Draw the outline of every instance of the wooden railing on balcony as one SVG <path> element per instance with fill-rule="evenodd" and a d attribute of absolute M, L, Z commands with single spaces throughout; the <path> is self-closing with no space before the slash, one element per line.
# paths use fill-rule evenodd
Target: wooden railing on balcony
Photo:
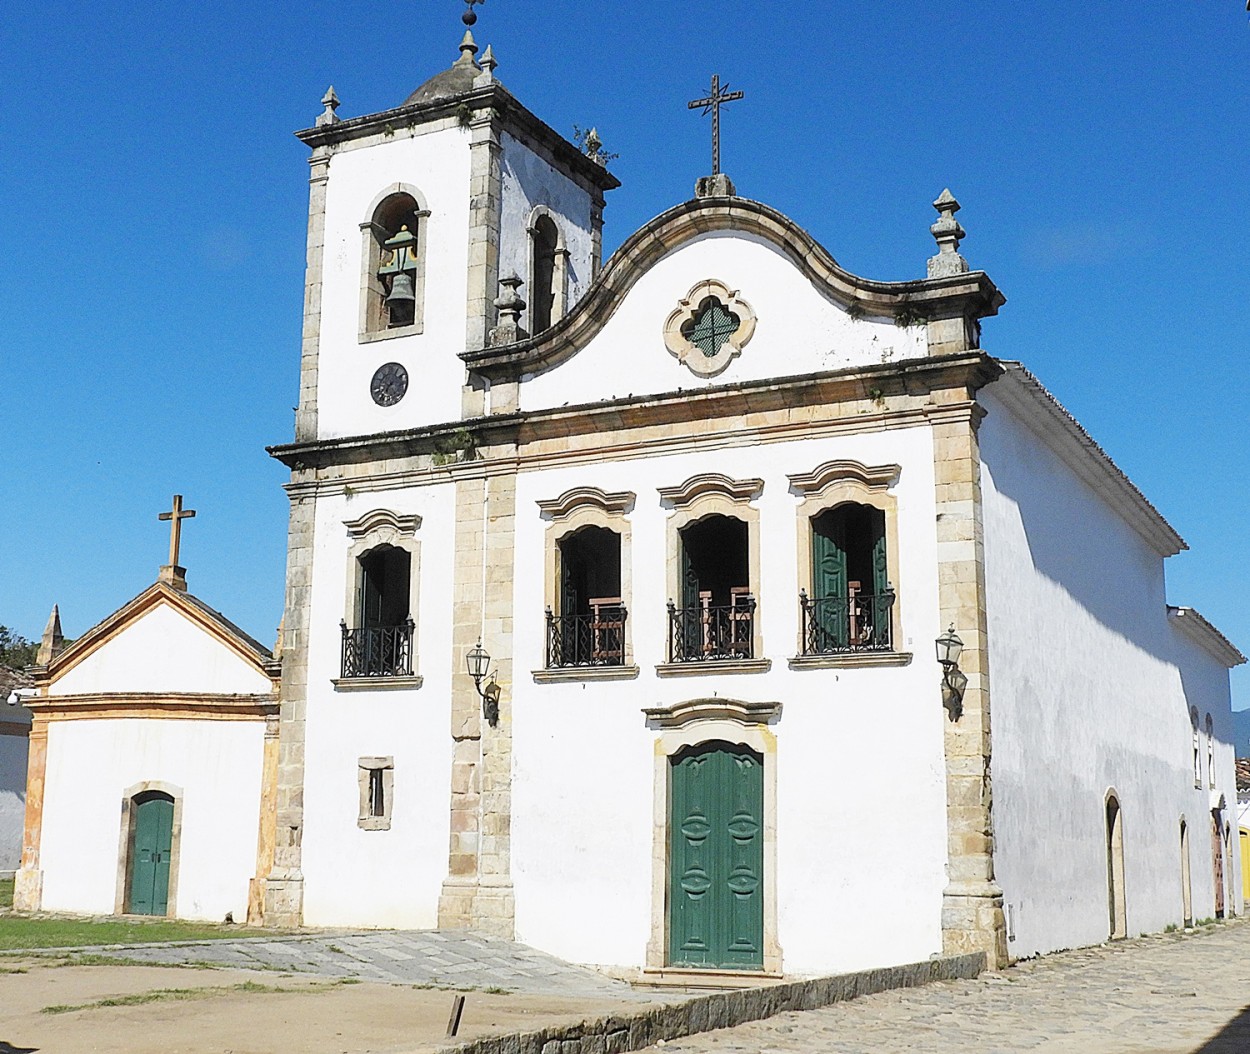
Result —
<path fill-rule="evenodd" d="M 342 639 L 341 678 L 397 677 L 413 676 L 413 644 L 415 625 L 411 618 L 401 625 L 350 629 L 345 622 L 341 623 Z"/>
<path fill-rule="evenodd" d="M 547 643 L 546 652 L 546 667 L 551 668 L 605 666 L 622 666 L 625 662 L 625 627 L 627 612 L 620 597 L 593 598 L 588 601 L 590 612 L 586 614 L 556 616 L 549 607 L 546 612 Z"/>
<path fill-rule="evenodd" d="M 670 600 L 668 604 L 669 630 L 669 661 L 674 663 L 753 658 L 756 600 L 747 587 L 730 589 L 731 601 L 730 605 L 713 605 L 711 592 L 699 592 L 696 606 L 679 608 Z"/>

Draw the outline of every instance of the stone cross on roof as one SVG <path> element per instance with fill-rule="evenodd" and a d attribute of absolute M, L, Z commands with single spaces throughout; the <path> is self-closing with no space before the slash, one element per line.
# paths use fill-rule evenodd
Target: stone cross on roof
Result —
<path fill-rule="evenodd" d="M 712 155 L 713 161 L 712 176 L 720 174 L 720 108 L 723 104 L 744 98 L 743 91 L 729 92 L 727 83 L 722 91 L 719 74 L 714 74 L 711 83 L 711 93 L 709 97 L 693 101 L 688 104 L 688 109 L 703 108 L 703 115 L 712 114 Z"/>
<path fill-rule="evenodd" d="M 181 520 L 196 517 L 196 510 L 184 510 L 182 504 L 182 495 L 176 494 L 173 498 L 172 511 L 159 513 L 159 521 L 167 521 L 171 523 L 170 538 L 169 564 L 161 569 L 161 580 L 185 591 L 186 587 L 185 574 L 179 564 L 180 550 Z"/>

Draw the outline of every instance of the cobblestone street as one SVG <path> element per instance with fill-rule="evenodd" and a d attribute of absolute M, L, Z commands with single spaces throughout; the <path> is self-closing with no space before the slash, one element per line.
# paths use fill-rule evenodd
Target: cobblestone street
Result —
<path fill-rule="evenodd" d="M 669 1042 L 662 1048 L 666 1054 L 825 1054 L 883 1054 L 907 1050 L 935 1054 L 1013 1054 L 1024 1051 L 1046 1054 L 1250 1054 L 1250 921 L 1236 920 L 1189 935 L 1166 935 L 1051 955 L 970 981 L 943 982 L 922 988 L 892 991 L 814 1011 L 785 1014 L 763 1021 Z"/>

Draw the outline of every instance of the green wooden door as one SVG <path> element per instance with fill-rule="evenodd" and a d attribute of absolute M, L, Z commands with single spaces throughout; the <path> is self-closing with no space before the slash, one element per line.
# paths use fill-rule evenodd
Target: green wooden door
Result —
<path fill-rule="evenodd" d="M 761 970 L 763 963 L 763 760 L 748 748 L 713 742 L 676 756 L 671 760 L 669 896 L 669 965 Z"/>
<path fill-rule="evenodd" d="M 167 914 L 173 818 L 173 801 L 165 795 L 151 797 L 137 803 L 134 824 L 134 838 L 131 860 L 129 911 L 134 914 L 157 915 L 162 916 Z"/>

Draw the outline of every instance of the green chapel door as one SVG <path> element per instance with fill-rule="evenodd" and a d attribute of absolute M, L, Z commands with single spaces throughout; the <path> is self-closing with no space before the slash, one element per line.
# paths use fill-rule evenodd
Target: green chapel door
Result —
<path fill-rule="evenodd" d="M 845 649 L 849 642 L 849 590 L 847 529 L 844 509 L 828 510 L 813 520 L 812 541 L 812 571 L 815 608 L 810 645 L 815 652 L 823 652 Z"/>
<path fill-rule="evenodd" d="M 131 851 L 129 913 L 163 916 L 167 913 L 173 818 L 173 800 L 166 795 L 155 794 L 136 802 L 135 810 L 133 847 Z"/>
<path fill-rule="evenodd" d="M 669 894 L 669 965 L 740 969 L 763 969 L 763 758 L 746 748 L 726 743 L 708 743 L 677 755 L 671 760 Z"/>

